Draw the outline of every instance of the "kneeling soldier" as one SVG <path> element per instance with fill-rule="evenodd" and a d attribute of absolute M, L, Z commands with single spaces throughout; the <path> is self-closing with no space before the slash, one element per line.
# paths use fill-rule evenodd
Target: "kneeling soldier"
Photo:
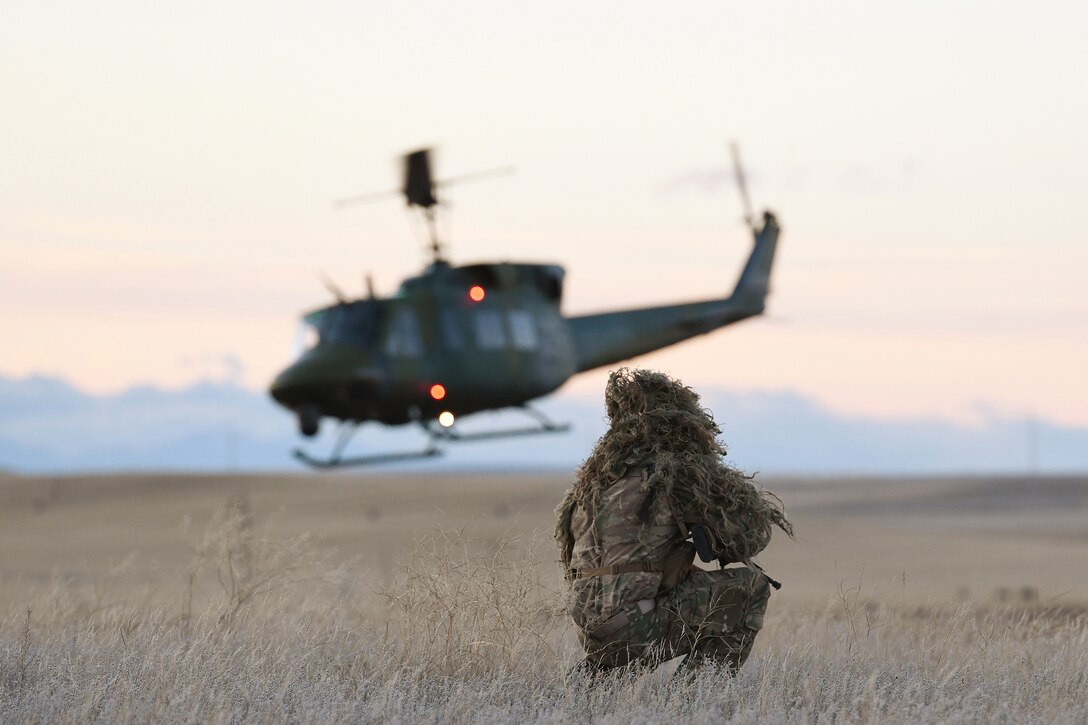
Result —
<path fill-rule="evenodd" d="M 725 451 L 718 439 L 720 430 L 693 390 L 663 374 L 651 371 L 622 369 L 611 374 L 605 393 L 610 426 L 580 469 L 575 482 L 558 509 L 556 536 L 570 589 L 567 608 L 578 629 L 587 656 L 582 665 L 593 671 L 628 665 L 654 665 L 683 654 L 682 669 L 710 660 L 734 672 L 745 663 L 762 623 L 772 582 L 751 559 L 768 545 L 773 525 L 792 535 L 792 529 L 776 497 L 757 488 L 749 477 L 721 461 Z M 692 565 L 697 552 L 704 561 L 741 562 L 746 566 L 705 572 Z"/>

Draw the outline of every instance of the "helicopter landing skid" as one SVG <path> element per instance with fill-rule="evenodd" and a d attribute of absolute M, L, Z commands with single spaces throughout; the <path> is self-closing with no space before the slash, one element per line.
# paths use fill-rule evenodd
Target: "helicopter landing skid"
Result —
<path fill-rule="evenodd" d="M 446 428 L 436 428 L 429 424 L 422 424 L 434 441 L 467 442 L 487 440 L 551 433 L 558 433 L 570 431 L 570 423 L 556 424 L 539 411 L 526 406 L 521 409 L 540 423 L 536 426 L 499 430 L 462 433 Z"/>
<path fill-rule="evenodd" d="M 371 465 L 437 457 L 443 455 L 443 450 L 437 445 L 441 442 L 468 442 L 551 433 L 560 433 L 570 430 L 570 423 L 557 424 L 535 409 L 523 407 L 524 412 L 538 421 L 539 425 L 528 427 L 467 433 L 461 433 L 450 429 L 434 427 L 430 422 L 417 421 L 430 437 L 424 450 L 399 452 L 342 458 L 343 451 L 358 427 L 358 423 L 346 423 L 341 427 L 340 434 L 331 454 L 327 459 L 315 458 L 301 449 L 295 449 L 293 454 L 296 459 L 312 468 L 325 469 Z"/>
<path fill-rule="evenodd" d="M 301 449 L 295 449 L 293 453 L 295 458 L 301 462 L 313 468 L 326 469 L 370 465 L 420 459 L 440 456 L 443 452 L 436 446 L 433 437 L 424 450 L 416 451 L 396 452 L 346 458 L 342 457 L 342 452 L 358 427 L 358 423 L 346 423 L 342 425 L 338 439 L 329 458 L 325 459 L 314 458 Z"/>
<path fill-rule="evenodd" d="M 558 433 L 570 431 L 570 424 L 550 424 L 540 426 L 468 433 L 462 433 L 446 429 L 440 429 L 426 428 L 435 441 L 470 442 L 551 433 Z"/>
<path fill-rule="evenodd" d="M 301 462 L 311 467 L 321 469 L 327 469 L 371 465 L 435 457 L 442 455 L 442 451 L 432 444 L 420 451 L 412 451 L 344 458 L 316 459 L 300 449 L 294 450 L 294 457 Z"/>

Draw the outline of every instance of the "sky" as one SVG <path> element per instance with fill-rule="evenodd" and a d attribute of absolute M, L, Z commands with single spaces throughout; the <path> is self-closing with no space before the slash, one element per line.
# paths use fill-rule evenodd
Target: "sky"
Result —
<path fill-rule="evenodd" d="M 515 176 L 454 189 L 449 225 L 453 261 L 501 260 L 559 261 L 568 271 L 564 311 L 573 314 L 715 296 L 730 290 L 750 245 L 728 163 L 727 140 L 740 141 L 755 204 L 775 209 L 783 228 L 768 315 L 636 360 L 696 384 L 797 392 L 839 412 L 888 417 L 937 416 L 968 423 L 991 411 L 1088 425 L 1088 295 L 1081 284 L 1088 261 L 1088 223 L 1082 209 L 1088 186 L 1086 6 L 1071 2 L 760 3 L 690 2 L 676 8 L 637 2 L 284 3 L 6 2 L 0 9 L 0 375 L 58 375 L 91 393 L 110 394 L 141 384 L 176 389 L 207 378 L 261 389 L 293 358 L 299 313 L 330 301 L 320 273 L 361 294 L 366 273 L 385 294 L 425 263 L 423 239 L 398 201 L 334 212 L 332 199 L 398 186 L 397 153 L 435 144 L 439 176 L 514 164 Z M 573 379 L 566 391 L 599 395 L 604 372 Z"/>

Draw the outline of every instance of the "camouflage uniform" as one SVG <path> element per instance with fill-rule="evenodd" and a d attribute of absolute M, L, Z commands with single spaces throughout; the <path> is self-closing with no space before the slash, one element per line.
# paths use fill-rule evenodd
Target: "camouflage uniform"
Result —
<path fill-rule="evenodd" d="M 723 465 L 716 450 L 681 458 L 683 465 L 674 465 L 676 445 L 661 446 L 670 438 L 650 436 L 659 450 L 630 450 L 630 439 L 604 456 L 611 443 L 607 433 L 580 471 L 579 479 L 560 506 L 557 533 L 569 586 L 568 608 L 586 652 L 585 664 L 594 669 L 636 664 L 652 666 L 684 654 L 686 666 L 709 659 L 734 671 L 743 664 L 762 625 L 769 595 L 768 578 L 752 567 L 705 571 L 690 569 L 695 553 L 695 545 L 687 541 L 690 522 L 705 525 L 718 553 L 733 561 L 747 561 L 769 543 L 770 522 L 783 525 L 758 507 L 766 500 L 743 475 Z M 686 418 L 704 420 L 704 449 L 719 431 L 691 391 L 659 373 L 620 371 L 614 374 L 608 385 L 662 386 L 669 394 L 666 407 L 683 408 Z M 749 496 L 747 508 L 733 504 L 710 509 L 696 507 L 699 497 L 682 473 L 696 464 L 728 478 L 728 484 L 706 490 L 724 495 L 733 489 Z M 663 400 L 651 390 L 634 395 L 638 412 L 662 408 Z M 612 476 L 596 459 L 613 458 Z M 625 412 L 610 408 L 610 417 L 619 421 Z M 672 397 L 672 385 L 684 392 L 679 402 Z M 616 464 L 616 453 L 627 458 Z"/>

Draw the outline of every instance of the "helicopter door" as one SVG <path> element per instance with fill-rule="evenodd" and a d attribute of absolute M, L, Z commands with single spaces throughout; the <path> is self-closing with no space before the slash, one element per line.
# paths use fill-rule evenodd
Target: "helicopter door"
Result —
<path fill-rule="evenodd" d="M 512 347 L 504 311 L 501 307 L 496 306 L 490 309 L 473 309 L 469 315 L 475 346 L 472 364 L 467 372 L 480 388 L 500 400 L 516 386 L 518 377 L 516 356 Z"/>
<path fill-rule="evenodd" d="M 408 303 L 402 302 L 393 307 L 390 312 L 382 349 L 391 370 L 395 386 L 406 390 L 413 389 L 415 382 L 421 379 L 424 374 L 426 363 L 424 356 L 426 351 L 416 309 Z"/>
<path fill-rule="evenodd" d="M 465 348 L 466 344 L 461 320 L 457 311 L 449 308 L 439 309 L 439 324 L 442 342 L 446 349 L 452 352 L 460 352 Z"/>
<path fill-rule="evenodd" d="M 537 380 L 545 390 L 552 390 L 561 385 L 574 371 L 573 354 L 570 339 L 558 310 L 554 308 L 539 308 L 533 320 L 537 325 L 536 330 L 540 339 L 539 351 L 535 357 L 534 369 Z"/>
<path fill-rule="evenodd" d="M 503 351 L 507 346 L 507 337 L 500 310 L 490 309 L 492 310 L 477 310 L 472 315 L 477 346 L 481 351 L 494 352 Z"/>
<path fill-rule="evenodd" d="M 533 353 L 539 348 L 539 341 L 535 323 L 531 314 L 528 310 L 520 309 L 511 309 L 508 313 L 508 320 L 514 349 L 520 352 Z"/>
<path fill-rule="evenodd" d="M 390 320 L 388 333 L 385 340 L 384 351 L 389 357 L 415 359 L 420 358 L 423 352 L 423 344 L 415 311 L 409 307 L 405 306 L 395 310 Z"/>

